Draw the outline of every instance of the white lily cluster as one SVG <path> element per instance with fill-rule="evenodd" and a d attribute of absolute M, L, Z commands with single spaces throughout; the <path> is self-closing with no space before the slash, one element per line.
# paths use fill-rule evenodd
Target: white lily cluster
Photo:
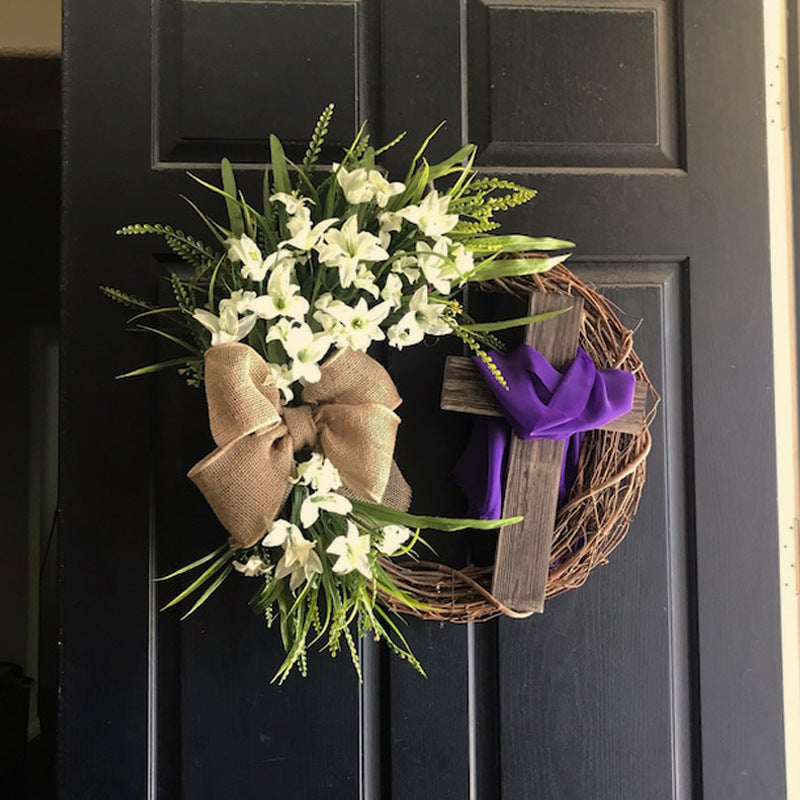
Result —
<path fill-rule="evenodd" d="M 278 211 L 285 236 L 267 256 L 253 239 L 244 234 L 226 239 L 228 261 L 239 266 L 241 285 L 219 302 L 218 314 L 198 307 L 192 316 L 211 332 L 211 346 L 246 339 L 256 347 L 252 335 L 260 335 L 284 403 L 293 400 L 296 385 L 319 381 L 321 362 L 332 347 L 366 351 L 373 342 L 386 340 L 397 350 L 419 343 L 426 334 L 437 336 L 450 334 L 447 299 L 474 269 L 473 254 L 447 236 L 458 222 L 458 215 L 449 213 L 450 198 L 431 189 L 418 205 L 398 206 L 406 187 L 402 182 L 389 182 L 378 169 L 350 169 L 334 164 L 336 182 L 347 203 L 344 215 L 313 221 L 312 198 L 278 191 L 269 198 Z"/>
<path fill-rule="evenodd" d="M 340 475 L 330 460 L 315 452 L 309 460 L 299 463 L 295 482 L 305 485 L 310 490 L 299 509 L 299 525 L 284 519 L 275 519 L 261 543 L 264 548 L 282 548 L 282 553 L 272 573 L 272 566 L 256 553 L 251 553 L 245 562 L 234 562 L 235 568 L 247 577 L 265 577 L 276 580 L 289 576 L 289 588 L 294 591 L 315 575 L 324 572 L 321 557 L 330 557 L 331 570 L 336 574 L 345 575 L 356 571 L 369 580 L 373 578 L 372 558 L 378 553 L 389 556 L 397 554 L 413 534 L 409 528 L 399 525 L 387 525 L 373 532 L 364 532 L 348 515 L 352 510 L 351 501 L 335 491 L 342 486 Z M 326 556 L 317 551 L 318 533 L 314 528 L 322 512 L 345 517 L 346 533 L 334 537 L 325 548 Z"/>

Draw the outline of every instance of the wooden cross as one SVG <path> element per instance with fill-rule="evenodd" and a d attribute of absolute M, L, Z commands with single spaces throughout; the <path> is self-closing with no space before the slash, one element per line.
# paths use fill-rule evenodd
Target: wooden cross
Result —
<path fill-rule="evenodd" d="M 511 435 L 502 517 L 525 516 L 522 522 L 502 528 L 499 533 L 492 589 L 494 596 L 505 605 L 518 612 L 543 612 L 564 447 L 563 441 L 545 439 L 523 440 Z M 530 295 L 528 315 L 563 309 L 568 310 L 550 319 L 527 326 L 525 341 L 545 356 L 556 369 L 561 370 L 576 357 L 584 301 L 580 297 L 536 292 Z M 500 406 L 470 358 L 450 356 L 446 361 L 440 405 L 442 409 L 488 416 L 503 416 Z M 600 429 L 632 433 L 639 432 L 644 425 L 648 391 L 645 383 L 637 381 L 632 410 Z"/>

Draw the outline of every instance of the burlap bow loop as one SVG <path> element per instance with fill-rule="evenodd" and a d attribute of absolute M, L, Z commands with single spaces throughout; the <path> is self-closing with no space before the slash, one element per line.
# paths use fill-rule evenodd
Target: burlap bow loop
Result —
<path fill-rule="evenodd" d="M 245 547 L 254 544 L 265 532 L 285 502 L 295 469 L 294 452 L 308 447 L 323 453 L 338 469 L 347 493 L 377 502 L 384 502 L 407 509 L 411 492 L 392 459 L 399 419 L 393 410 L 402 402 L 386 370 L 362 351 L 339 350 L 321 366 L 322 380 L 304 387 L 301 406 L 283 407 L 269 368 L 258 353 L 245 344 L 231 343 L 212 347 L 205 354 L 205 378 L 210 427 L 218 448 L 192 468 L 188 475 L 200 489 L 229 533 Z"/>

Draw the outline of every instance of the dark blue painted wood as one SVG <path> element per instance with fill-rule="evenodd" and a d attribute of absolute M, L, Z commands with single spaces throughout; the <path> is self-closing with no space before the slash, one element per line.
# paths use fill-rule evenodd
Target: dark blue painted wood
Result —
<path fill-rule="evenodd" d="M 165 0 L 154 5 L 69 0 L 66 5 L 65 76 L 61 598 L 62 630 L 60 781 L 63 798 L 262 796 L 266 786 L 288 797 L 396 798 L 640 797 L 781 798 L 783 779 L 769 306 L 760 3 L 729 0 L 637 3 L 634 9 L 587 0 L 578 12 L 546 13 L 548 28 L 534 25 L 540 6 L 483 1 L 428 3 L 368 0 L 314 14 L 314 4 L 187 3 Z M 325 76 L 301 54 L 275 79 L 299 97 L 324 78 L 353 91 L 338 102 L 354 116 L 336 136 L 369 115 L 381 139 L 409 129 L 395 164 L 442 118 L 448 119 L 431 156 L 445 155 L 469 135 L 487 147 L 480 157 L 489 170 L 538 187 L 538 201 L 506 216 L 506 230 L 572 236 L 579 242 L 577 260 L 602 282 L 624 286 L 614 297 L 634 318 L 647 317 L 636 341 L 665 395 L 644 503 L 627 542 L 581 591 L 553 601 L 543 617 L 470 631 L 411 621 L 407 631 L 431 677 L 425 683 L 403 664 L 373 657 L 363 692 L 343 661 L 312 660 L 310 680 L 267 687 L 280 647 L 246 610 L 247 584 L 231 581 L 197 617 L 179 625 L 174 614 L 157 615 L 147 577 L 177 565 L 219 541 L 215 520 L 182 474 L 209 447 L 201 398 L 172 379 L 114 383 L 114 373 L 153 360 L 153 343 L 123 333 L 120 311 L 97 294 L 97 283 L 116 284 L 153 298 L 163 255 L 145 240 L 117 240 L 112 231 L 129 221 L 173 221 L 195 230 L 177 194 L 189 190 L 181 162 L 210 177 L 212 161 L 225 150 L 241 161 L 258 160 L 265 148 L 251 137 L 280 118 L 299 130 L 310 110 L 276 95 L 272 106 L 249 90 L 253 84 L 271 90 L 258 49 L 216 62 L 204 43 L 250 19 L 246 40 L 270 49 L 270 29 L 286 37 L 287 19 L 307 8 L 304 46 L 335 46 L 326 38 L 346 16 L 358 29 Z M 441 342 L 387 360 L 405 398 L 398 457 L 413 485 L 419 510 L 456 510 L 460 501 L 447 474 L 463 442 L 466 422 L 437 412 L 439 368 L 447 348 Z M 643 47 L 634 50 L 635 73 L 616 73 L 607 57 L 613 38 L 632 27 Z M 524 75 L 496 47 L 512 39 L 519 50 L 543 38 L 552 45 L 552 60 L 523 53 Z M 227 88 L 243 110 L 228 128 L 202 103 Z M 535 107 L 565 62 L 572 66 L 560 109 Z M 591 110 L 586 135 L 599 129 L 608 140 L 575 150 L 580 108 Z M 466 542 L 431 537 L 444 560 L 465 560 Z M 614 118 L 605 120 L 592 87 L 614 99 Z M 657 112 L 659 137 L 647 153 L 636 147 L 649 136 Z M 619 91 L 632 84 L 638 100 L 625 105 Z M 548 154 L 535 167 L 520 152 Z M 473 542 L 475 558 L 485 558 L 485 539 Z"/>

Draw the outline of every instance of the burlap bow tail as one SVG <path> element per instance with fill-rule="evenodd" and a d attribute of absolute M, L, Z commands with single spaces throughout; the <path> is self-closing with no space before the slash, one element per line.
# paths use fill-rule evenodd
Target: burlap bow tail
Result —
<path fill-rule="evenodd" d="M 410 502 L 410 490 L 393 460 L 396 433 L 400 420 L 393 410 L 402 402 L 386 369 L 364 353 L 347 349 L 338 351 L 321 365 L 321 381 L 305 386 L 300 407 L 281 407 L 279 392 L 266 363 L 256 351 L 240 342 L 213 346 L 205 353 L 205 382 L 211 432 L 218 448 L 192 468 L 187 476 L 199 487 L 224 527 L 243 547 L 254 544 L 264 535 L 288 496 L 295 469 L 294 453 L 306 447 L 320 452 L 332 461 L 340 473 L 347 494 L 405 510 Z"/>

